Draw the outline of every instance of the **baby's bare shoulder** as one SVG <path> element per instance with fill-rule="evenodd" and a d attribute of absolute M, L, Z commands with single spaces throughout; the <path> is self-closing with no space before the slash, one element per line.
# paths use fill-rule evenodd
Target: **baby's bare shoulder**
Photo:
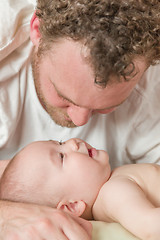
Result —
<path fill-rule="evenodd" d="M 147 177 L 147 181 L 148 183 L 149 179 L 148 177 L 151 176 L 155 178 L 160 178 L 160 165 L 147 163 L 143 163 L 141 164 L 132 164 L 124 165 L 113 170 L 110 180 L 116 178 L 116 179 L 119 178 L 125 177 L 132 180 L 137 182 L 138 183 L 140 182 L 138 181 L 143 181 L 144 178 L 145 182 Z"/>

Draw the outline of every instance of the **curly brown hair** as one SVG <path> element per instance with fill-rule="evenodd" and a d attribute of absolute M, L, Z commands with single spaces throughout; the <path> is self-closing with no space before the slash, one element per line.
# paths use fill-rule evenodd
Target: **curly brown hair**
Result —
<path fill-rule="evenodd" d="M 123 76 L 126 81 L 133 77 L 135 68 L 133 61 L 137 56 L 143 57 L 148 65 L 154 65 L 159 61 L 160 57 L 160 0 L 38 0 L 37 3 L 36 14 L 40 21 L 40 25 L 41 41 L 44 43 L 50 43 L 61 38 L 66 38 L 81 42 L 86 45 L 90 52 L 89 61 L 94 71 L 96 77 L 101 80 L 98 84 L 106 85 L 111 75 Z"/>

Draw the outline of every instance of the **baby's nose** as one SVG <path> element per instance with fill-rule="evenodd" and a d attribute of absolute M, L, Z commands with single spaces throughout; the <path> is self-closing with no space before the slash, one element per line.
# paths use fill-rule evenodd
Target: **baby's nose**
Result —
<path fill-rule="evenodd" d="M 78 152 L 88 154 L 88 149 L 85 143 L 84 142 L 80 142 L 79 145 Z"/>
<path fill-rule="evenodd" d="M 79 147 L 79 145 L 77 141 L 75 140 L 77 139 L 70 139 L 69 143 L 71 148 L 72 148 L 73 151 L 78 151 Z"/>

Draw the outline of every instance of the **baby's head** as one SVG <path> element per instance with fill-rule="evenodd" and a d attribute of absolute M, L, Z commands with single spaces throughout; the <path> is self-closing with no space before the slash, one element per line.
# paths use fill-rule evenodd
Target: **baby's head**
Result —
<path fill-rule="evenodd" d="M 0 186 L 0 198 L 4 200 L 8 200 L 22 202 L 26 202 L 46 205 L 71 212 L 76 215 L 81 216 L 88 219 L 91 218 L 91 209 L 101 187 L 108 180 L 111 171 L 109 163 L 108 154 L 104 151 L 95 149 L 80 139 L 71 139 L 63 143 L 61 143 L 54 141 L 45 141 L 33 142 L 20 151 L 10 162 L 7 167 L 2 176 Z"/>

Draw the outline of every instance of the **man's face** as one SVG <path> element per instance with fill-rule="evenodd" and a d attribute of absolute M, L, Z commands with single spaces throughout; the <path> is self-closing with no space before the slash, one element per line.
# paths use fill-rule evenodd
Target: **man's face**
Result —
<path fill-rule="evenodd" d="M 54 141 L 45 141 L 33 142 L 26 147 L 14 158 L 13 162 L 10 166 L 11 169 L 15 165 L 17 176 L 13 177 L 23 185 L 27 185 L 26 189 L 28 189 L 26 195 L 30 194 L 29 201 L 42 204 L 48 204 L 48 202 L 57 197 L 66 199 L 67 198 L 72 197 L 78 200 L 84 198 L 84 200 L 93 202 L 95 199 L 102 185 L 108 180 L 111 171 L 110 168 L 108 154 L 104 151 L 95 149 L 80 139 L 71 139 L 63 143 L 61 143 Z M 58 204 L 58 202 L 53 204 Z"/>
<path fill-rule="evenodd" d="M 83 49 L 80 43 L 69 40 L 62 40 L 58 43 L 54 44 L 52 49 L 40 58 L 37 55 L 37 50 L 35 51 L 32 62 L 33 72 L 37 94 L 42 105 L 56 123 L 62 126 L 71 127 L 80 126 L 86 124 L 91 116 L 96 113 L 105 114 L 112 112 L 118 106 L 128 98 L 136 84 L 141 78 L 146 68 L 145 62 L 141 59 L 137 59 L 134 61 L 136 74 L 130 81 L 126 82 L 122 81 L 118 83 L 114 83 L 102 88 L 94 83 L 95 78 L 92 69 L 85 59 Z M 116 82 L 115 78 L 110 81 Z"/>

